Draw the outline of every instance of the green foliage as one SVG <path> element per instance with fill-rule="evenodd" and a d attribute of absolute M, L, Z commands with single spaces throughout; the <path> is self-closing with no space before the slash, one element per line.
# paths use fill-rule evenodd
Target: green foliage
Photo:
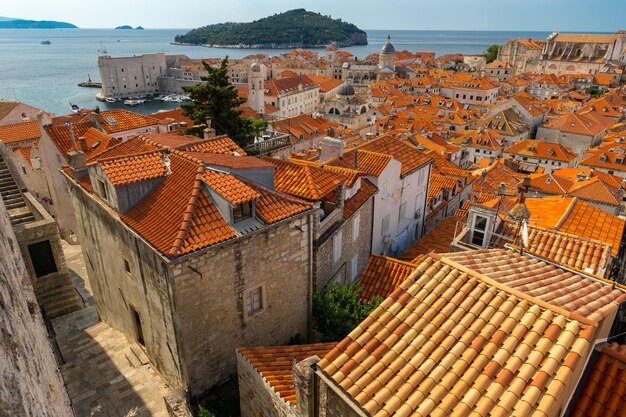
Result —
<path fill-rule="evenodd" d="M 343 339 L 379 305 L 382 300 L 379 296 L 369 302 L 362 302 L 358 300 L 362 290 L 357 284 L 343 285 L 332 283 L 328 285 L 325 291 L 315 294 L 313 302 L 313 313 L 316 320 L 316 329 L 322 334 L 322 341 L 326 342 L 339 341 Z"/>
<path fill-rule="evenodd" d="M 486 58 L 487 63 L 490 63 L 496 60 L 500 46 L 498 44 L 494 44 L 489 47 L 488 47 L 483 56 Z"/>
<path fill-rule="evenodd" d="M 214 413 L 213 413 L 207 409 L 202 407 L 200 407 L 198 412 L 197 415 L 199 417 L 216 417 Z"/>
<path fill-rule="evenodd" d="M 227 45 L 258 45 L 269 48 L 288 45 L 292 47 L 304 47 L 321 46 L 335 41 L 339 46 L 360 45 L 367 45 L 367 34 L 352 24 L 303 9 L 296 9 L 264 18 L 248 23 L 223 23 L 210 25 L 194 29 L 184 35 L 175 36 L 175 42 L 194 44 Z"/>
<path fill-rule="evenodd" d="M 238 96 L 237 89 L 228 82 L 228 58 L 226 56 L 219 67 L 214 68 L 205 62 L 203 63 L 208 75 L 201 77 L 202 82 L 192 86 L 184 86 L 183 90 L 188 93 L 192 101 L 182 105 L 182 113 L 194 121 L 198 125 L 206 123 L 206 119 L 210 117 L 212 126 L 218 135 L 226 134 L 242 147 L 249 143 L 259 123 L 253 122 L 254 119 L 243 117 L 237 108 L 247 100 Z"/>
<path fill-rule="evenodd" d="M 608 89 L 604 88 L 599 88 L 596 86 L 592 86 L 586 90 L 587 93 L 591 95 L 591 97 L 595 98 L 599 98 L 600 97 L 608 92 Z"/>

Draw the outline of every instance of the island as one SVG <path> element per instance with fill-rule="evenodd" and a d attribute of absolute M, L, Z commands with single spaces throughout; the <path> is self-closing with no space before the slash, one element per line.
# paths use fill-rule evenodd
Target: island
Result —
<path fill-rule="evenodd" d="M 123 26 L 119 26 L 114 29 L 118 30 L 131 30 L 133 29 L 132 26 L 128 25 L 121 25 Z"/>
<path fill-rule="evenodd" d="M 145 29 L 141 26 L 137 26 L 137 27 L 133 29 L 135 30 L 143 30 Z"/>
<path fill-rule="evenodd" d="M 39 21 L 20 19 L 16 19 L 12 20 L 4 20 L 0 21 L 0 29 L 66 29 L 79 28 L 71 23 L 64 22 L 52 21 Z"/>
<path fill-rule="evenodd" d="M 340 47 L 359 45 L 367 45 L 367 33 L 353 24 L 302 9 L 296 9 L 267 17 L 248 23 L 226 23 L 214 24 L 194 29 L 183 35 L 175 36 L 175 44 L 188 45 L 202 45 L 212 47 L 256 48 L 270 49 L 275 48 L 302 48 L 321 47 L 333 42 Z"/>

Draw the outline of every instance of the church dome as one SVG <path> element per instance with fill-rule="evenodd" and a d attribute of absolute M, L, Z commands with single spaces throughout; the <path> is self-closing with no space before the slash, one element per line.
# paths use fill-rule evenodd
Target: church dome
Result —
<path fill-rule="evenodd" d="M 351 96 L 355 94 L 355 91 L 352 85 L 348 83 L 345 83 L 338 89 L 337 94 L 343 96 Z"/>
<path fill-rule="evenodd" d="M 383 54 L 391 54 L 396 52 L 394 46 L 391 44 L 390 39 L 390 35 L 388 35 L 386 44 L 382 47 L 381 52 Z"/>
<path fill-rule="evenodd" d="M 261 67 L 260 64 L 259 64 L 255 62 L 255 63 L 252 64 L 250 68 L 251 70 L 251 72 L 259 72 L 261 71 Z"/>

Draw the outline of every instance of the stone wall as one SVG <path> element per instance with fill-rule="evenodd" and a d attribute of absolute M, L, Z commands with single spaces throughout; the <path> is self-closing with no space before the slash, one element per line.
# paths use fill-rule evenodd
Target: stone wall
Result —
<path fill-rule="evenodd" d="M 138 340 L 138 330 L 134 311 L 139 315 L 147 355 L 152 363 L 169 381 L 175 387 L 180 388 L 184 387 L 171 308 L 167 261 L 142 239 L 126 227 L 115 212 L 97 197 L 87 193 L 72 181 L 67 180 L 70 189 L 78 223 L 78 230 L 86 266 L 92 287 L 94 297 L 101 319 L 112 327 L 122 332 L 130 340 Z"/>
<path fill-rule="evenodd" d="M 352 282 L 360 276 L 370 256 L 372 247 L 372 225 L 374 197 L 366 202 L 349 218 L 341 222 L 340 226 L 321 237 L 315 243 L 315 265 L 314 278 L 315 292 L 319 291 L 332 281 L 343 283 Z M 336 262 L 334 258 L 334 249 L 335 237 L 341 232 L 341 256 Z M 354 220 L 358 215 L 358 237 L 354 240 Z M 352 260 L 357 256 L 357 271 L 353 270 Z"/>
<path fill-rule="evenodd" d="M 282 399 L 252 365 L 248 361 L 242 354 L 237 353 L 237 363 L 239 387 L 241 417 L 295 417 L 299 415 L 295 413 L 294 407 Z"/>
<path fill-rule="evenodd" d="M 307 331 L 309 303 L 309 248 L 308 215 L 304 214 L 276 224 L 213 248 L 175 263 L 171 267 L 176 327 L 188 385 L 193 396 L 197 396 L 237 373 L 236 347 L 284 344 L 297 334 L 305 336 Z M 249 295 L 260 288 L 262 297 L 261 310 L 250 314 Z"/>
<path fill-rule="evenodd" d="M 66 391 L 53 354 L 29 278 L 7 215 L 4 204 L 0 198 L 0 380 L 0 416 L 55 416 L 66 417 L 73 416 Z"/>

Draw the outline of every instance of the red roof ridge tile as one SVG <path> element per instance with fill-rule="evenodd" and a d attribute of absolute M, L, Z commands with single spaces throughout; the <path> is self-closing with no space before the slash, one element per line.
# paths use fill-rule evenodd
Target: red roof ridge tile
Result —
<path fill-rule="evenodd" d="M 577 197 L 573 197 L 567 209 L 567 210 L 564 211 L 562 215 L 556 223 L 554 227 L 554 229 L 559 229 L 567 219 L 573 210 L 578 200 Z"/>
<path fill-rule="evenodd" d="M 204 165 L 198 160 L 188 156 L 181 152 L 180 154 L 195 162 L 197 165 L 196 177 L 194 181 L 191 195 L 183 215 L 182 223 L 172 246 L 167 254 L 175 256 L 178 255 L 191 227 L 193 215 L 196 207 L 199 195 L 201 193 L 202 187 L 203 176 L 205 169 Z M 173 152 L 177 153 L 179 152 L 175 151 Z"/>

